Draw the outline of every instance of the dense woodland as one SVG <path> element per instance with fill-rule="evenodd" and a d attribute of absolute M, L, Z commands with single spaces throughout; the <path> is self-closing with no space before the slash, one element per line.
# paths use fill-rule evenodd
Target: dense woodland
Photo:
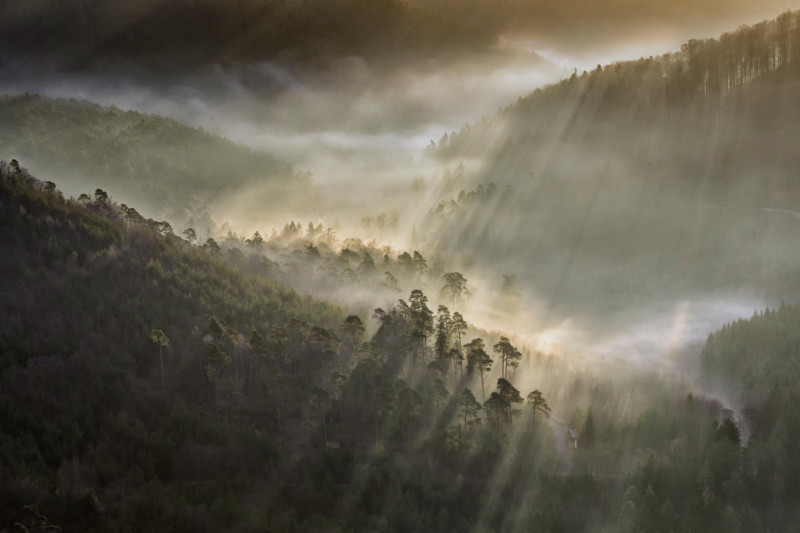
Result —
<path fill-rule="evenodd" d="M 309 178 L 265 155 L 166 119 L 81 102 L 26 96 L 0 98 L 0 147 L 37 163 L 37 178 L 16 160 L 0 161 L 0 532 L 182 531 L 547 532 L 793 532 L 800 521 L 800 305 L 766 309 L 712 333 L 695 356 L 652 368 L 569 353 L 541 353 L 504 331 L 487 331 L 472 325 L 469 310 L 495 306 L 510 314 L 534 294 L 552 316 L 607 315 L 705 291 L 750 290 L 763 295 L 800 296 L 797 210 L 800 163 L 797 150 L 800 13 L 791 13 L 711 40 L 689 42 L 676 54 L 601 67 L 537 91 L 496 115 L 431 144 L 428 159 L 452 167 L 426 196 L 406 250 L 381 244 L 405 222 L 392 212 L 363 216 L 362 229 L 377 240 L 349 238 L 314 219 L 243 235 L 219 231 L 209 214 L 213 199 L 243 187 L 262 187 L 264 211 L 307 188 Z M 163 2 L 12 2 L 0 5 L 0 49 L 79 68 L 116 60 L 185 65 L 269 60 L 281 56 L 337 57 L 373 44 L 376 55 L 455 50 L 475 35 L 441 17 L 394 0 L 264 3 Z M 64 194 L 52 176 L 63 176 L 65 185 L 96 183 L 84 193 Z M 474 271 L 492 272 L 476 296 Z M 446 0 L 427 3 L 446 12 Z"/>
<path fill-rule="evenodd" d="M 678 53 L 599 67 L 538 90 L 492 116 L 432 142 L 427 155 L 450 166 L 451 186 L 443 188 L 430 215 L 423 240 L 446 255 L 483 262 L 484 267 L 514 272 L 530 292 L 541 294 L 566 314 L 618 311 L 665 296 L 722 291 L 757 291 L 777 300 L 799 296 L 795 273 L 800 263 L 794 237 L 797 231 L 795 208 L 800 200 L 800 153 L 798 149 L 800 12 L 788 12 L 777 18 L 709 40 L 688 42 Z M 494 195 L 486 186 L 495 182 Z"/>
<path fill-rule="evenodd" d="M 443 304 L 432 310 L 422 290 L 412 290 L 409 298 L 361 318 L 228 266 L 218 243 L 175 236 L 168 224 L 128 216 L 133 208 L 117 205 L 100 189 L 89 199 L 65 199 L 51 182 L 39 182 L 14 162 L 0 165 L 2 192 L 2 304 L 0 415 L 2 422 L 0 525 L 10 532 L 58 526 L 64 531 L 140 530 L 203 530 L 526 531 L 532 522 L 549 531 L 778 531 L 797 520 L 797 455 L 789 444 L 798 430 L 795 404 L 779 373 L 762 379 L 777 386 L 766 402 L 754 393 L 747 421 L 737 420 L 721 405 L 682 383 L 659 376 L 585 369 L 555 357 L 529 352 L 504 336 L 476 337 L 460 314 Z M 706 350 L 728 355 L 702 358 L 709 376 L 726 376 L 763 343 L 758 324 L 796 314 L 792 307 L 715 334 Z M 469 285 L 463 277 L 451 272 L 441 280 L 443 296 L 456 310 Z M 753 428 L 748 442 L 742 440 L 736 423 Z M 784 360 L 792 366 L 791 337 L 787 337 Z"/>
<path fill-rule="evenodd" d="M 561 83 L 541 88 L 492 116 L 431 142 L 428 152 L 433 157 L 468 161 L 480 154 L 490 157 L 481 175 L 501 183 L 531 181 L 530 173 L 556 179 L 599 172 L 617 158 L 624 161 L 626 173 L 654 186 L 672 188 L 677 184 L 688 185 L 695 194 L 722 194 L 727 197 L 741 191 L 735 186 L 751 184 L 745 191 L 751 195 L 777 187 L 797 191 L 800 162 L 791 140 L 796 136 L 798 109 L 796 101 L 800 60 L 800 12 L 786 12 L 777 19 L 739 28 L 716 39 L 687 41 L 679 52 L 608 65 L 564 79 Z M 580 157 L 565 167 L 563 158 L 580 153 Z M 759 193 L 774 202 L 776 197 Z"/>

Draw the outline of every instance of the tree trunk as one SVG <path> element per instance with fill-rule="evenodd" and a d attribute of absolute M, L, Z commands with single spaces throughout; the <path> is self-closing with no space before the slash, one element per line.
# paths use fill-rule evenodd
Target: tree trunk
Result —
<path fill-rule="evenodd" d="M 426 352 L 426 343 L 423 337 L 422 350 L 422 354 L 421 354 L 423 370 L 423 381 L 424 391 L 427 396 L 427 377 Z"/>

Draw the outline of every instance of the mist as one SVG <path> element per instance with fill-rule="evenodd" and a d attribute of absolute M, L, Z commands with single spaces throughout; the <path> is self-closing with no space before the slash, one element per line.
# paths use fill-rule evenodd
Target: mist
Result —
<path fill-rule="evenodd" d="M 499 109 L 502 105 L 537 86 L 559 79 L 565 72 L 533 53 L 516 47 L 499 46 L 478 55 L 446 62 L 437 60 L 388 70 L 356 56 L 332 60 L 313 69 L 301 64 L 266 63 L 204 67 L 188 73 L 155 77 L 134 69 L 110 75 L 103 72 L 49 72 L 22 66 L 7 66 L 1 77 L 0 92 L 15 94 L 29 92 L 54 97 L 83 99 L 109 106 L 164 116 L 221 135 L 245 146 L 272 154 L 277 160 L 312 174 L 314 183 L 321 188 L 321 194 L 296 213 L 297 218 L 316 217 L 326 212 L 331 220 L 365 208 L 377 195 L 393 209 L 402 208 L 396 192 L 410 190 L 412 181 L 430 172 L 418 168 L 422 151 L 431 139 Z M 247 204 L 248 190 L 230 193 L 216 215 L 244 232 L 283 223 L 285 218 L 272 217 Z M 246 220 L 239 214 L 246 210 Z"/>
<path fill-rule="evenodd" d="M 748 1 L 516 0 L 145 0 L 66 0 L 56 2 L 0 1 L 0 494 L 0 530 L 502 532 L 545 531 L 783 531 L 800 524 L 800 415 L 800 247 L 800 15 L 787 0 Z"/>
<path fill-rule="evenodd" d="M 624 119 L 607 131 L 605 145 L 576 145 L 565 131 L 578 106 L 570 101 L 559 105 L 556 117 L 538 126 L 547 135 L 522 162 L 514 155 L 496 155 L 518 126 L 497 110 L 538 88 L 566 77 L 582 59 L 576 48 L 550 47 L 547 52 L 558 57 L 558 65 L 533 51 L 533 43 L 518 39 L 520 27 L 489 49 L 456 58 L 441 58 L 393 67 L 355 56 L 329 59 L 315 65 L 281 62 L 205 66 L 172 74 L 152 74 L 138 67 L 124 68 L 115 73 L 34 69 L 16 63 L 5 66 L 0 92 L 15 94 L 24 91 L 59 98 L 75 98 L 166 117 L 222 136 L 311 174 L 312 187 L 273 204 L 263 202 L 275 194 L 251 184 L 226 190 L 207 205 L 208 233 L 232 231 L 246 237 L 258 229 L 265 235 L 291 220 L 310 221 L 334 228 L 342 238 L 358 237 L 403 249 L 417 247 L 430 254 L 446 256 L 453 269 L 462 270 L 488 295 L 497 288 L 499 272 L 517 275 L 525 297 L 513 313 L 498 312 L 496 302 L 471 305 L 482 326 L 492 329 L 506 328 L 537 346 L 573 350 L 640 360 L 647 366 L 664 355 L 663 342 L 671 338 L 672 306 L 684 304 L 700 309 L 692 322 L 705 324 L 686 344 L 692 343 L 736 316 L 723 308 L 747 313 L 768 303 L 775 305 L 774 292 L 752 296 L 750 310 L 736 302 L 751 295 L 721 285 L 697 297 L 698 284 L 655 288 L 649 275 L 652 262 L 661 260 L 635 239 L 673 239 L 680 235 L 694 234 L 692 247 L 699 248 L 709 217 L 697 212 L 726 207 L 698 205 L 694 192 L 655 191 L 638 181 L 645 155 L 610 157 L 621 152 L 624 141 L 613 143 L 609 139 L 638 137 Z M 491 182 L 519 191 L 521 203 L 534 209 L 520 216 L 492 218 L 503 207 L 499 197 L 471 216 L 482 237 L 470 245 L 454 247 L 452 237 L 436 234 L 436 223 L 424 237 L 413 239 L 436 204 L 454 197 L 459 190 Z M 443 159 L 423 153 L 432 141 L 461 130 L 464 124 L 475 124 L 474 131 L 458 138 L 480 135 L 480 149 Z M 679 224 L 677 235 L 641 233 L 626 245 L 624 225 L 654 207 L 652 224 L 666 229 Z M 618 258 L 582 251 L 610 246 L 625 255 L 638 246 L 635 261 L 619 264 Z M 366 226 L 363 219 L 383 214 L 396 218 L 395 226 L 377 231 Z M 151 211 L 189 225 L 197 212 L 178 216 L 162 207 Z M 528 248 L 496 236 L 509 233 L 530 236 Z M 652 134 L 639 142 L 644 148 L 668 142 Z M 127 198 L 122 190 L 117 197 L 148 209 L 146 197 Z M 742 214 L 746 216 L 787 219 L 779 213 Z M 66 191 L 77 196 L 82 186 L 72 182 Z M 635 47 L 636 37 L 623 34 L 626 46 Z M 663 43 L 649 39 L 650 46 L 661 47 Z M 616 54 L 612 47 L 595 52 Z M 606 38 L 604 46 L 616 46 Z"/>

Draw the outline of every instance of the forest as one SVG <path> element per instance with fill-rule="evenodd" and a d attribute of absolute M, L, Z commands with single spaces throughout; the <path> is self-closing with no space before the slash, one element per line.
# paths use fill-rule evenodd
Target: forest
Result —
<path fill-rule="evenodd" d="M 800 10 L 749 24 L 715 38 L 690 39 L 672 53 L 569 70 L 561 81 L 532 87 L 528 94 L 455 130 L 429 109 L 460 103 L 459 83 L 481 85 L 485 64 L 510 60 L 497 75 L 527 79 L 517 68 L 554 68 L 568 49 L 546 48 L 596 16 L 599 35 L 660 13 L 666 23 L 688 13 L 685 1 L 662 7 L 618 0 L 589 5 L 435 0 L 260 1 L 10 2 L 0 4 L 0 73 L 31 71 L 45 90 L 29 94 L 25 75 L 0 100 L 0 533 L 141 531 L 326 532 L 796 532 L 800 518 L 800 288 L 798 281 Z M 747 9 L 701 0 L 691 13 L 725 20 Z M 393 85 L 412 94 L 409 101 L 375 99 Z M 340 125 L 325 120 L 354 115 L 367 121 Z M 407 157 L 400 147 L 410 137 L 419 153 Z"/>
<path fill-rule="evenodd" d="M 10 531 L 56 526 L 68 530 L 370 530 L 376 531 L 525 530 L 532 519 L 546 530 L 776 530 L 796 521 L 798 453 L 789 444 L 800 429 L 796 409 L 797 335 L 771 336 L 772 327 L 794 332 L 798 309 L 787 306 L 729 326 L 710 338 L 701 358 L 705 376 L 740 380 L 757 374 L 740 367 L 758 355 L 765 339 L 780 338 L 781 348 L 770 351 L 784 366 L 766 365 L 749 386 L 746 423 L 698 390 L 634 370 L 621 374 L 598 365 L 578 372 L 559 358 L 516 345 L 506 336 L 473 328 L 460 313 L 440 304 L 434 313 L 424 292 L 417 289 L 391 307 L 360 316 L 296 293 L 287 287 L 233 268 L 213 238 L 201 244 L 187 230 L 181 238 L 162 222 L 133 220 L 100 189 L 87 199 L 64 198 L 53 183 L 36 180 L 15 161 L 2 166 L 3 315 L 10 318 L 2 334 L 3 522 Z M 444 273 L 441 292 L 455 310 L 468 291 L 468 281 L 457 273 Z M 518 389 L 521 371 L 534 375 L 537 390 Z M 417 252 L 408 263 L 419 268 L 424 258 Z M 745 443 L 737 424 L 752 428 Z M 45 326 L 52 335 L 31 335 Z"/>
<path fill-rule="evenodd" d="M 799 293 L 794 274 L 799 263 L 794 240 L 800 162 L 796 146 L 800 12 L 786 12 L 776 19 L 741 28 L 715 39 L 690 40 L 676 53 L 602 66 L 537 90 L 498 112 L 429 143 L 426 157 L 446 163 L 453 180 L 441 186 L 440 200 L 430 210 L 425 240 L 455 257 L 493 258 L 483 268 L 500 268 L 515 273 L 527 291 L 543 293 L 565 315 L 608 304 L 614 313 L 662 296 L 691 297 L 701 292 L 758 292 L 769 295 L 774 305 Z M 495 183 L 497 195 L 484 190 L 488 183 Z M 468 192 L 481 190 L 477 204 Z"/>

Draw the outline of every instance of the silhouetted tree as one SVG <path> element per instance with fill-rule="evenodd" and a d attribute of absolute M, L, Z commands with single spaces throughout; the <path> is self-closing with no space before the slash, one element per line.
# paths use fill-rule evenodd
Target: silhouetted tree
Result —
<path fill-rule="evenodd" d="M 434 351 L 438 362 L 442 368 L 442 372 L 446 374 L 451 365 L 449 349 L 450 335 L 451 328 L 450 321 L 451 321 L 449 311 L 446 306 L 438 305 L 435 333 Z"/>
<path fill-rule="evenodd" d="M 355 315 L 349 315 L 345 320 L 341 328 L 354 347 L 357 348 L 360 344 L 365 332 L 365 328 L 363 323 L 359 317 Z"/>
<path fill-rule="evenodd" d="M 463 364 L 464 356 L 462 352 L 462 346 L 461 341 L 462 337 L 468 330 L 468 325 L 461 314 L 458 312 L 453 312 L 451 320 L 451 325 L 452 333 L 456 339 L 456 347 L 458 351 L 458 356 L 457 360 L 454 360 L 454 364 L 458 365 L 460 378 L 463 375 Z"/>
<path fill-rule="evenodd" d="M 510 343 L 510 341 L 507 337 L 500 337 L 500 341 L 493 346 L 494 352 L 500 356 L 501 368 L 501 374 L 503 379 L 508 379 L 508 371 L 509 367 L 516 368 L 519 364 L 522 355 L 520 351 Z"/>
<path fill-rule="evenodd" d="M 208 345 L 206 359 L 207 363 L 205 369 L 209 380 L 214 381 L 218 375 L 219 371 L 226 366 L 230 365 L 231 361 L 230 355 L 221 349 L 217 343 L 213 342 Z"/>
<path fill-rule="evenodd" d="M 508 418 L 508 411 L 506 403 L 498 392 L 492 392 L 489 399 L 485 401 L 483 407 L 488 421 L 495 429 L 498 433 L 502 430 L 502 425 L 510 421 Z"/>
<path fill-rule="evenodd" d="M 445 387 L 443 379 L 437 378 L 433 381 L 432 394 L 433 398 L 436 409 L 436 416 L 438 417 L 440 413 L 440 407 L 442 403 L 446 402 L 449 395 L 449 391 Z"/>
<path fill-rule="evenodd" d="M 426 370 L 427 340 L 433 331 L 433 313 L 427 306 L 427 298 L 420 289 L 414 289 L 410 295 L 408 309 L 413 327 L 413 337 L 417 339 L 421 357 L 423 369 Z"/>
<path fill-rule="evenodd" d="M 504 403 L 507 409 L 507 420 L 510 421 L 521 412 L 519 409 L 514 409 L 514 404 L 520 404 L 524 402 L 518 390 L 508 381 L 502 378 L 499 378 L 497 384 L 497 391 Z"/>
<path fill-rule="evenodd" d="M 413 254 L 413 260 L 412 260 L 414 272 L 419 276 L 423 276 L 428 269 L 428 264 L 426 260 L 418 251 L 414 251 Z"/>
<path fill-rule="evenodd" d="M 185 238 L 190 244 L 194 244 L 197 240 L 197 236 L 195 231 L 193 228 L 189 227 L 183 231 L 183 234 Z"/>
<path fill-rule="evenodd" d="M 213 253 L 219 253 L 220 251 L 220 247 L 214 239 L 209 237 L 205 243 L 203 244 L 202 248 L 207 250 Z"/>
<path fill-rule="evenodd" d="M 485 351 L 485 342 L 480 338 L 475 338 L 464 346 L 467 352 L 467 374 L 470 375 L 476 371 L 480 374 L 481 379 L 482 395 L 485 403 L 485 398 L 484 375 L 490 373 L 493 362 L 491 358 Z"/>
<path fill-rule="evenodd" d="M 264 240 L 259 231 L 255 231 L 253 235 L 250 238 L 245 240 L 246 244 L 254 248 L 258 248 L 262 245 Z"/>
<path fill-rule="evenodd" d="M 527 397 L 527 402 L 531 408 L 534 423 L 537 412 L 549 419 L 550 413 L 550 409 L 546 401 L 543 397 L 541 392 L 538 389 L 531 392 Z"/>
<path fill-rule="evenodd" d="M 450 296 L 453 307 L 455 307 L 456 301 L 460 301 L 464 297 L 470 296 L 470 293 L 466 286 L 467 281 L 461 273 L 457 272 L 451 272 L 443 275 L 444 285 L 441 289 L 440 293 L 444 296 Z"/>
<path fill-rule="evenodd" d="M 153 343 L 157 344 L 159 348 L 160 362 L 160 366 L 161 380 L 162 390 L 165 390 L 164 369 L 163 348 L 169 347 L 169 340 L 165 334 L 161 330 L 153 329 L 150 334 L 150 339 Z"/>
<path fill-rule="evenodd" d="M 475 426 L 480 425 L 481 418 L 477 415 L 481 409 L 481 405 L 475 398 L 473 394 L 469 389 L 465 388 L 462 393 L 459 404 L 464 421 L 464 427 L 465 431 Z"/>

